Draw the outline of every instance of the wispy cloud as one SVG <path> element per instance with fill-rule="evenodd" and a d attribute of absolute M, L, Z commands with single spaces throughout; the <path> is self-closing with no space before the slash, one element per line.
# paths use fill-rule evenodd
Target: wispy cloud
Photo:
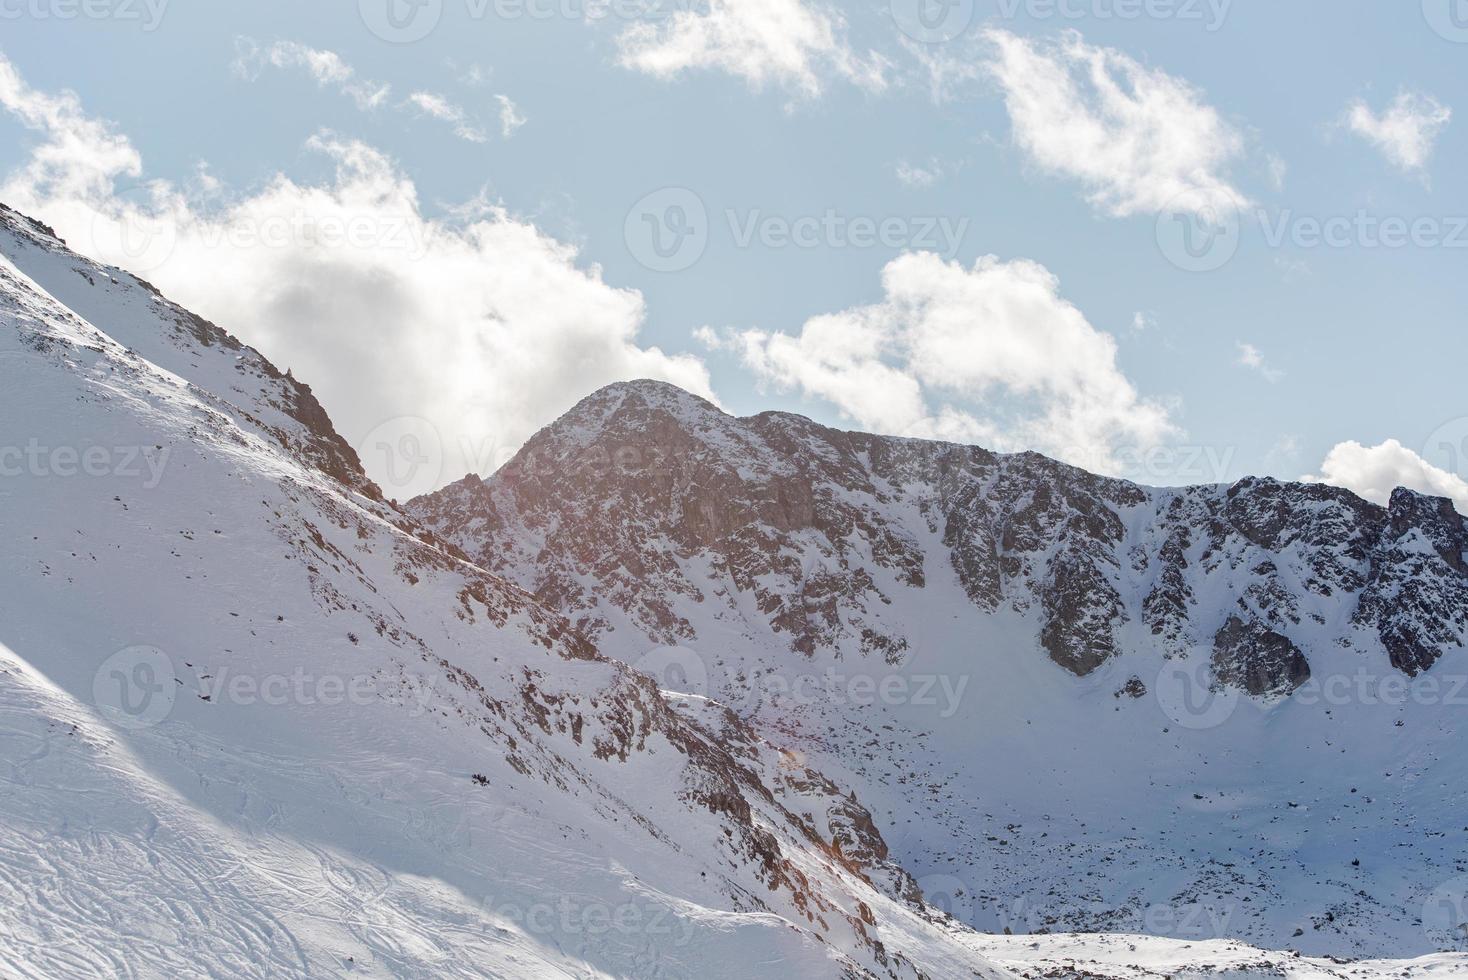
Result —
<path fill-rule="evenodd" d="M 458 137 L 470 142 L 483 143 L 488 141 L 487 135 L 478 126 L 471 122 L 465 110 L 440 95 L 424 91 L 416 91 L 409 95 L 406 104 L 416 108 L 428 116 L 451 125 Z"/>
<path fill-rule="evenodd" d="M 364 80 L 336 52 L 313 48 L 297 42 L 279 41 L 265 46 L 249 37 L 237 37 L 236 42 L 236 57 L 233 67 L 239 77 L 254 80 L 265 66 L 281 69 L 304 69 L 321 87 L 332 88 L 349 97 L 363 110 L 374 109 L 386 104 L 390 94 L 390 85 Z"/>
<path fill-rule="evenodd" d="M 352 99 L 359 109 L 366 111 L 388 107 L 399 110 L 413 110 L 451 126 L 459 138 L 476 143 L 488 142 L 488 135 L 463 107 L 441 95 L 423 90 L 414 91 L 401 101 L 392 100 L 392 88 L 389 84 L 363 79 L 357 71 L 336 52 L 312 47 L 293 41 L 279 41 L 264 45 L 250 37 L 237 37 L 233 69 L 240 78 L 255 80 L 265 67 L 304 71 L 322 87 L 332 89 Z M 501 125 L 507 137 L 515 127 L 505 123 L 505 105 L 510 100 L 499 95 Z"/>
<path fill-rule="evenodd" d="M 1387 109 L 1378 114 L 1363 100 L 1355 100 L 1348 109 L 1347 123 L 1351 131 L 1370 142 L 1394 165 L 1405 173 L 1414 174 L 1421 172 L 1429 162 L 1439 135 L 1452 119 L 1452 110 L 1430 95 L 1403 90 Z"/>
<path fill-rule="evenodd" d="M 1016 144 L 1043 171 L 1080 181 L 1094 206 L 1113 217 L 1173 210 L 1201 210 L 1222 205 L 1241 206 L 1248 200 L 1233 184 L 1226 171 L 1244 149 L 1244 139 L 1190 83 L 1143 65 L 1118 50 L 1087 44 L 1077 32 L 1068 32 L 1056 43 L 1039 43 L 995 28 L 984 35 L 992 48 L 987 68 L 1003 90 Z"/>
<path fill-rule="evenodd" d="M 933 185 L 944 175 L 944 169 L 941 163 L 935 160 L 925 164 L 912 164 L 906 161 L 900 161 L 897 165 L 895 171 L 898 181 L 903 185 L 910 188 L 925 188 Z"/>
<path fill-rule="evenodd" d="M 506 95 L 501 94 L 495 96 L 500 108 L 499 113 L 502 135 L 508 139 L 519 128 L 524 125 L 527 121 L 513 101 Z"/>
<path fill-rule="evenodd" d="M 742 79 L 756 89 L 773 84 L 791 89 L 806 97 L 820 95 L 827 79 L 833 76 L 875 91 L 887 87 L 888 61 L 873 51 L 861 56 L 847 43 L 844 19 L 837 10 L 803 0 L 711 0 L 702 10 L 681 9 L 657 23 L 642 22 L 629 27 L 617 38 L 621 65 L 661 78 L 671 78 L 693 69 L 721 71 Z"/>
<path fill-rule="evenodd" d="M 1239 341 L 1236 345 L 1238 354 L 1236 364 L 1257 372 L 1269 382 L 1276 383 L 1284 378 L 1284 372 L 1275 368 L 1268 364 L 1262 351 L 1257 346 Z"/>

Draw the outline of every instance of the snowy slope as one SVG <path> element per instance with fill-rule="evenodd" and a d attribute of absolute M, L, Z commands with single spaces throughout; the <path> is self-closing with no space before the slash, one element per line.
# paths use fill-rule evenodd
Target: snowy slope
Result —
<path fill-rule="evenodd" d="M 609 653 L 660 676 L 663 686 L 717 699 L 858 793 L 898 862 L 914 873 L 925 896 L 984 931 L 1026 933 L 1100 929 L 1202 940 L 1235 937 L 1269 948 L 1339 956 L 1410 956 L 1463 948 L 1468 917 L 1468 762 L 1461 719 L 1468 704 L 1468 531 L 1448 503 L 1402 491 L 1383 509 L 1338 489 L 1249 479 L 1231 487 L 1152 489 L 1094 476 L 1037 456 L 837 432 L 783 413 L 738 420 L 667 384 L 642 381 L 601 390 L 537 436 L 492 478 L 472 477 L 409 505 L 429 528 L 571 617 Z"/>
<path fill-rule="evenodd" d="M 75 257 L 40 226 L 0 212 L 0 385 L 8 451 L 0 498 L 0 780 L 0 973 L 24 976 L 931 976 L 1001 976 L 918 901 L 857 799 L 722 712 L 665 699 L 648 679 L 609 659 L 528 595 L 428 541 L 370 485 L 306 388 L 127 275 Z"/>
<path fill-rule="evenodd" d="M 1106 869 L 1104 835 L 1142 781 L 1089 726 L 1134 716 L 1112 695 L 1110 666 L 1077 681 L 1044 657 L 1008 658 L 994 652 L 1036 624 L 1022 613 L 965 617 L 968 593 L 956 570 L 926 557 L 935 544 L 914 511 L 900 511 L 923 557 L 921 590 L 878 566 L 871 581 L 894 601 L 882 623 L 915 625 L 902 661 L 950 672 L 981 654 L 992 669 L 941 726 L 922 699 L 868 707 L 764 690 L 729 709 L 707 697 L 726 665 L 789 664 L 789 637 L 751 629 L 773 611 L 733 589 L 739 614 L 699 623 L 700 603 L 677 601 L 712 648 L 645 651 L 629 621 L 591 623 L 584 606 L 538 598 L 464 558 L 380 497 L 305 386 L 127 274 L 82 260 L 26 218 L 0 211 L 0 584 L 0 975 L 23 977 L 157 976 L 816 977 L 1448 977 L 1465 969 L 1461 956 L 1343 965 L 1229 944 L 1113 936 L 980 936 L 941 911 L 979 921 L 1019 879 L 1087 875 L 1076 848 Z M 1059 743 L 1030 737 L 1024 714 L 1066 716 L 1063 733 L 1115 770 L 1059 788 L 1033 778 Z M 1015 829 L 962 869 L 934 843 L 968 839 L 1073 796 L 1085 797 L 1038 835 Z M 1434 748 L 1399 776 L 1416 781 L 1422 817 L 1449 809 Z M 1428 925 L 1450 935 L 1462 897 L 1450 879 L 1426 907 Z M 968 782 L 945 790 L 912 767 L 957 764 Z M 1310 823 L 1341 837 L 1367 817 L 1348 808 Z M 710 576 L 709 557 L 677 557 L 694 582 Z M 565 605 L 586 620 L 597 646 L 556 611 Z M 1182 757 L 1213 763 L 1204 732 Z M 604 655 L 633 649 L 644 675 Z M 897 859 L 928 856 L 917 883 Z M 1444 863 L 1456 839 L 1425 844 Z M 1089 700 L 1054 677 L 1096 688 Z M 1159 874 L 1133 862 L 1139 884 Z"/>

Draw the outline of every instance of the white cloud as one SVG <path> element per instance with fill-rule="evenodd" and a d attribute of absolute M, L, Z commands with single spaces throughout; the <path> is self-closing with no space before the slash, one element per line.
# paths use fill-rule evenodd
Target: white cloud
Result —
<path fill-rule="evenodd" d="M 70 92 L 53 95 L 30 89 L 10 61 L 0 54 L 0 104 L 28 128 L 42 134 L 43 142 L 35 148 L 28 163 L 12 178 L 25 184 L 42 184 L 55 188 L 56 194 L 68 196 L 88 196 L 110 189 L 117 176 L 136 177 L 142 172 L 141 157 L 126 138 L 114 133 L 106 124 L 86 116 L 76 95 Z"/>
<path fill-rule="evenodd" d="M 471 63 L 462 75 L 460 80 L 465 84 L 475 87 L 485 86 L 489 83 L 492 73 L 492 69 L 487 69 L 476 63 Z"/>
<path fill-rule="evenodd" d="M 481 143 L 487 142 L 488 138 L 483 131 L 471 122 L 463 109 L 439 95 L 424 91 L 416 91 L 409 95 L 407 103 L 433 118 L 450 124 L 458 137 L 470 142 Z"/>
<path fill-rule="evenodd" d="M 305 69 L 321 87 L 330 87 L 353 99 L 361 110 L 374 109 L 385 104 L 390 94 L 390 86 L 360 79 L 353 68 L 334 52 L 312 48 L 297 42 L 276 42 L 264 47 L 249 37 L 237 37 L 234 69 L 239 76 L 251 80 L 255 79 L 265 65 L 280 69 Z"/>
<path fill-rule="evenodd" d="M 661 78 L 671 78 L 691 69 L 719 70 L 741 78 L 756 89 L 774 83 L 808 96 L 818 95 L 830 74 L 874 91 L 886 87 L 887 61 L 874 53 L 858 56 L 845 41 L 845 22 L 837 11 L 798 0 L 710 0 L 705 10 L 678 10 L 659 24 L 643 22 L 628 28 L 617 39 L 621 65 Z"/>
<path fill-rule="evenodd" d="M 1268 364 L 1262 351 L 1253 344 L 1238 342 L 1236 346 L 1238 351 L 1237 364 L 1255 371 L 1272 383 L 1276 383 L 1284 378 L 1284 372 Z"/>
<path fill-rule="evenodd" d="M 527 119 L 521 114 L 513 101 L 507 96 L 501 94 L 495 96 L 500 108 L 500 119 L 502 134 L 507 139 L 512 136 L 515 131 L 526 123 Z"/>
<path fill-rule="evenodd" d="M 250 37 L 236 37 L 235 73 L 242 78 L 253 81 L 265 66 L 281 69 L 304 69 L 321 87 L 334 89 L 352 99 L 360 110 L 374 110 L 390 104 L 391 85 L 361 79 L 353 67 L 336 52 L 313 48 L 297 42 L 279 41 L 264 46 Z M 425 91 L 415 91 L 404 100 L 395 104 L 396 109 L 412 108 L 434 119 L 451 125 L 459 138 L 476 143 L 487 143 L 487 136 L 462 108 L 441 95 Z M 501 121 L 507 137 L 516 127 L 505 121 L 506 96 L 497 96 L 501 101 Z"/>
<path fill-rule="evenodd" d="M 909 253 L 890 262 L 881 274 L 885 298 L 879 304 L 811 318 L 797 335 L 752 330 L 720 338 L 719 346 L 734 347 L 760 379 L 826 400 L 863 428 L 890 434 L 977 441 L 999 450 L 1038 449 L 1092 469 L 1115 472 L 1117 449 L 1154 446 L 1176 431 L 1166 407 L 1141 398 L 1117 365 L 1116 340 L 1093 327 L 1075 307 L 1060 297 L 1058 280 L 1040 264 L 1023 260 L 1004 262 L 990 255 L 968 269 L 929 253 Z"/>
<path fill-rule="evenodd" d="M 1468 514 L 1468 481 L 1457 475 L 1434 466 L 1395 439 L 1389 439 L 1378 446 L 1368 447 L 1354 441 L 1343 442 L 1332 448 L 1321 465 L 1321 475 L 1301 477 L 1304 481 L 1325 483 L 1349 489 L 1368 500 L 1386 505 L 1394 488 L 1405 487 L 1425 494 L 1451 498 L 1460 513 Z"/>
<path fill-rule="evenodd" d="M 408 415 L 428 419 L 443 437 L 445 482 L 471 469 L 488 470 L 579 397 L 608 382 L 641 377 L 661 378 L 712 398 L 707 371 L 699 359 L 638 345 L 645 312 L 642 294 L 604 283 L 599 268 L 581 266 L 576 250 L 496 206 L 482 206 L 446 221 L 423 215 L 416 188 L 386 157 L 366 145 L 323 134 L 308 145 L 336 163 L 332 179 L 302 185 L 281 174 L 257 193 L 207 208 L 167 182 L 154 182 L 140 199 L 119 190 L 116 181 L 140 173 L 139 156 L 124 137 L 84 115 L 74 95 L 55 97 L 31 90 L 0 55 L 0 104 L 44 135 L 29 164 L 0 181 L 0 198 L 51 224 L 76 248 L 110 263 L 138 268 L 139 257 L 122 246 L 146 233 L 169 248 L 147 254 L 146 276 L 173 298 L 229 330 L 311 383 L 344 435 L 355 444 L 384 421 Z M 369 455 L 364 461 L 379 480 L 385 470 Z"/>
<path fill-rule="evenodd" d="M 903 160 L 899 162 L 895 171 L 899 182 L 906 187 L 913 188 L 925 188 L 933 186 L 943 175 L 943 166 L 936 160 L 924 165 L 915 165 Z"/>
<path fill-rule="evenodd" d="M 1050 44 L 1039 44 L 1002 30 L 990 30 L 985 34 L 993 52 L 987 68 L 1003 90 L 1016 144 L 1044 171 L 1077 180 L 1087 188 L 1090 203 L 1115 218 L 1180 208 L 1193 211 L 1248 204 L 1246 197 L 1231 184 L 1226 169 L 1244 150 L 1244 138 L 1187 82 L 1143 65 L 1117 50 L 1089 45 L 1075 31 Z"/>
<path fill-rule="evenodd" d="M 1393 164 L 1404 172 L 1415 173 L 1423 169 L 1431 157 L 1437 138 L 1452 116 L 1451 109 L 1430 96 L 1403 90 L 1383 113 L 1377 115 L 1364 100 L 1357 100 L 1349 107 L 1347 121 L 1351 131 L 1373 144 Z"/>

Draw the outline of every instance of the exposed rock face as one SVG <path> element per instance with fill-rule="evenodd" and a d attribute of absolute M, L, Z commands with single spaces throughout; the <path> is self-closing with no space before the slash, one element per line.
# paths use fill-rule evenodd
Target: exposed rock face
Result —
<path fill-rule="evenodd" d="M 1468 568 L 1463 557 L 1468 550 L 1468 529 L 1449 499 L 1428 497 L 1400 489 L 1392 495 L 1382 535 L 1376 543 L 1368 582 L 1357 613 L 1358 621 L 1375 624 L 1393 665 L 1413 677 L 1429 668 L 1442 656 L 1444 649 L 1461 645 L 1468 614 Z"/>
<path fill-rule="evenodd" d="M 1217 624 L 1237 617 L 1245 632 L 1225 630 L 1224 678 L 1260 693 L 1293 687 L 1308 671 L 1301 648 L 1325 622 L 1352 621 L 1345 645 L 1380 644 L 1394 665 L 1410 673 L 1425 669 L 1468 633 L 1468 576 L 1464 521 L 1447 502 L 1400 490 L 1387 510 L 1341 489 L 1250 478 L 1228 487 L 1152 489 L 1093 475 L 1035 454 L 999 455 L 974 447 L 836 431 L 786 413 L 734 419 L 701 399 L 661 382 L 632 382 L 597 391 L 536 437 L 493 478 L 472 477 L 409 504 L 409 512 L 485 566 L 514 579 L 596 635 L 624 619 L 652 643 L 691 643 L 699 634 L 692 621 L 709 615 L 780 636 L 792 651 L 901 661 L 910 644 L 910 625 L 889 612 L 894 590 L 923 589 L 936 561 L 949 563 L 973 605 L 989 613 L 1009 609 L 1034 618 L 1037 643 L 1057 665 L 1081 677 L 1126 652 L 1123 627 L 1137 620 L 1169 656 L 1216 641 Z"/>
<path fill-rule="evenodd" d="M 1269 629 L 1257 621 L 1247 623 L 1237 616 L 1232 616 L 1216 635 L 1213 659 L 1215 675 L 1221 682 L 1243 688 L 1256 697 L 1291 693 L 1310 678 L 1311 669 L 1303 654 L 1288 637 Z"/>

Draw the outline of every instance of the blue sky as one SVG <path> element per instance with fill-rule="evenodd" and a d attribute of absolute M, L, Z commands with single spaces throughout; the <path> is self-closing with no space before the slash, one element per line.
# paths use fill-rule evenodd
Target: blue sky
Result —
<path fill-rule="evenodd" d="M 433 463 L 397 489 L 403 495 L 493 464 L 599 383 L 649 373 L 714 396 L 731 412 L 791 409 L 835 425 L 1041 451 L 1155 484 L 1317 474 L 1379 499 L 1398 482 L 1468 500 L 1461 366 L 1468 295 L 1468 109 L 1468 4 L 1455 0 L 1265 3 L 1246 0 L 896 0 L 834 6 L 807 0 L 731 0 L 640 9 L 629 0 L 352 0 L 205 5 L 143 0 L 1 0 L 0 197 L 51 222 L 78 249 L 135 269 L 309 380 L 381 480 L 392 461 L 376 447 L 425 447 Z"/>

